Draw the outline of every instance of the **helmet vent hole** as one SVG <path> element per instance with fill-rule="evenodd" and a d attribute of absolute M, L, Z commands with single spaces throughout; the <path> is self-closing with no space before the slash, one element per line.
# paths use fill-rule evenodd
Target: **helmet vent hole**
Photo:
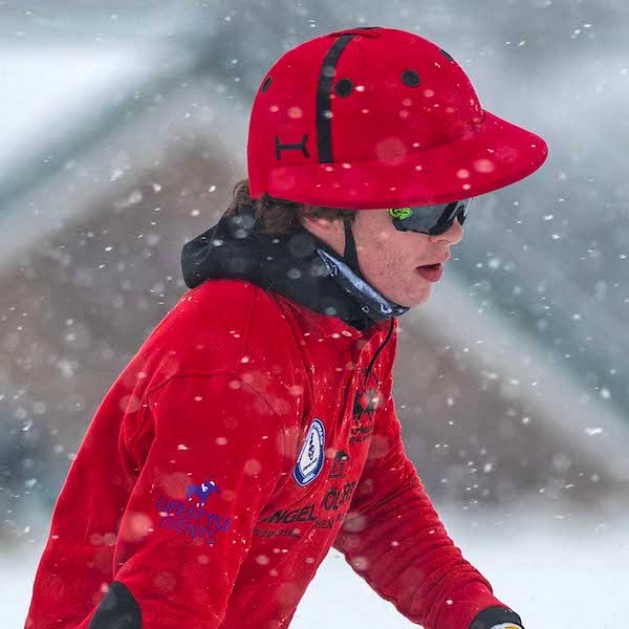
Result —
<path fill-rule="evenodd" d="M 443 56 L 450 61 L 454 62 L 454 59 L 449 53 L 444 50 L 440 48 L 441 49 L 439 49 Z"/>
<path fill-rule="evenodd" d="M 346 78 L 345 78 L 338 81 L 335 86 L 335 93 L 340 97 L 346 97 L 350 95 L 352 91 L 353 87 L 352 81 Z"/>
<path fill-rule="evenodd" d="M 261 88 L 261 92 L 266 92 L 268 89 L 272 81 L 272 77 L 270 76 L 268 77 L 267 77 L 263 84 Z"/>
<path fill-rule="evenodd" d="M 416 71 L 412 70 L 405 70 L 401 76 L 403 83 L 410 87 L 417 87 L 420 83 L 420 79 L 419 75 Z"/>

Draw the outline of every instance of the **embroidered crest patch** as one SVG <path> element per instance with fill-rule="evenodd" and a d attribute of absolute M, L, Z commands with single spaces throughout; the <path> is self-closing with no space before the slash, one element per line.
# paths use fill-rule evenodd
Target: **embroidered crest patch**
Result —
<path fill-rule="evenodd" d="M 325 430 L 322 422 L 319 418 L 315 418 L 307 432 L 306 437 L 295 466 L 293 470 L 293 476 L 296 482 L 301 486 L 305 486 L 314 480 L 322 470 L 325 458 L 324 454 L 325 434 Z"/>

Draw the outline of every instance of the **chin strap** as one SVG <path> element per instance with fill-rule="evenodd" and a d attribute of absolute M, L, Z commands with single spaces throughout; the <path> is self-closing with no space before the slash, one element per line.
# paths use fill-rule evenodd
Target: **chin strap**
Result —
<path fill-rule="evenodd" d="M 354 273 L 359 277 L 364 280 L 359 267 L 355 242 L 352 229 L 352 221 L 348 218 L 343 219 L 344 224 L 345 242 L 345 248 L 343 256 L 343 259 Z"/>

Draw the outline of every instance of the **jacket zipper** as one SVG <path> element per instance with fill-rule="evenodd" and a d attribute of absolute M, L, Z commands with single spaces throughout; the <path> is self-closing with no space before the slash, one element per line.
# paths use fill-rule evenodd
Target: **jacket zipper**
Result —
<path fill-rule="evenodd" d="M 384 340 L 380 345 L 374 354 L 368 366 L 366 374 L 364 378 L 364 385 L 366 386 L 371 371 L 374 365 L 376 360 L 381 352 L 389 341 L 392 335 L 394 327 L 395 322 L 393 317 L 391 317 L 391 321 L 388 333 Z"/>

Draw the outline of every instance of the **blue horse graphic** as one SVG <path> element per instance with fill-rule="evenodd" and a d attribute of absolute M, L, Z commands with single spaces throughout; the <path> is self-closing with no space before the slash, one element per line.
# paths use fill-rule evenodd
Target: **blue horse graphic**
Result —
<path fill-rule="evenodd" d="M 198 498 L 201 505 L 205 505 L 210 495 L 214 493 L 220 493 L 220 490 L 214 481 L 206 481 L 198 485 L 192 484 L 188 486 L 186 493 L 186 497 L 189 501 L 194 495 Z"/>

